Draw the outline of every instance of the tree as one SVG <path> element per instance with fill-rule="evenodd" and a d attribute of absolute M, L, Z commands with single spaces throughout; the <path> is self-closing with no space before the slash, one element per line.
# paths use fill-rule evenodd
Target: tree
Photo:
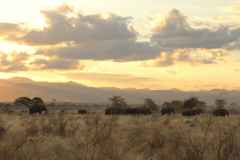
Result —
<path fill-rule="evenodd" d="M 43 105 L 44 101 L 39 97 L 34 97 L 32 100 L 34 105 Z"/>
<path fill-rule="evenodd" d="M 30 108 L 33 103 L 33 100 L 27 97 L 20 97 L 14 100 L 16 101 L 12 102 L 16 105 L 26 106 L 26 107 Z"/>
<path fill-rule="evenodd" d="M 52 110 L 55 105 L 56 99 L 54 97 L 52 100 L 53 102 L 51 104 L 51 108 Z M 56 108 L 57 110 L 57 107 Z"/>
<path fill-rule="evenodd" d="M 198 97 L 191 97 L 188 99 L 184 100 L 183 105 L 183 109 L 191 109 L 195 107 L 199 101 L 198 102 Z"/>
<path fill-rule="evenodd" d="M 196 108 L 199 109 L 205 109 L 207 105 L 206 106 L 206 102 L 202 101 L 198 101 L 196 105 Z"/>
<path fill-rule="evenodd" d="M 144 100 L 143 107 L 146 108 L 147 108 L 151 111 L 157 111 L 158 110 L 157 106 L 153 100 L 149 98 L 145 99 Z"/>
<path fill-rule="evenodd" d="M 237 105 L 237 103 L 231 103 L 231 105 L 230 103 L 231 107 L 236 107 Z"/>
<path fill-rule="evenodd" d="M 56 100 L 54 97 L 52 100 L 53 102 L 51 103 L 55 104 Z"/>
<path fill-rule="evenodd" d="M 4 107 L 4 109 L 7 113 L 8 111 L 10 106 L 11 108 L 12 104 L 10 103 L 6 103 L 2 102 L 1 104 L 0 102 L 0 107 Z"/>
<path fill-rule="evenodd" d="M 3 102 L 2 102 L 0 103 L 0 107 L 2 107 L 6 104 Z"/>
<path fill-rule="evenodd" d="M 119 96 L 113 96 L 112 98 L 108 98 L 111 102 L 112 103 L 111 107 L 118 108 L 118 107 L 121 108 L 128 108 L 129 107 L 126 102 L 125 99 Z"/>
<path fill-rule="evenodd" d="M 172 108 L 171 103 L 167 102 L 164 102 L 162 105 L 162 107 L 167 108 L 171 108 L 171 106 Z"/>
<path fill-rule="evenodd" d="M 171 103 L 171 107 L 177 112 L 182 110 L 183 102 L 178 100 L 173 100 Z"/>
<path fill-rule="evenodd" d="M 221 109 L 219 108 L 224 108 L 224 106 L 228 103 L 223 99 L 217 99 L 216 101 L 215 99 L 215 104 L 217 107 L 217 108 Z"/>
<path fill-rule="evenodd" d="M 71 104 L 71 102 L 65 101 L 63 101 L 63 106 L 65 106 L 65 107 Z"/>

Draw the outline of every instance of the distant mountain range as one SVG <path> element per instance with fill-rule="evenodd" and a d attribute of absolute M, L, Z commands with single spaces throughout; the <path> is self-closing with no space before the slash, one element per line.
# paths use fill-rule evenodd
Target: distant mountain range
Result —
<path fill-rule="evenodd" d="M 13 77 L 9 79 L 0 79 L 0 102 L 13 102 L 16 98 L 26 96 L 30 98 L 36 97 L 40 97 L 46 102 L 51 102 L 54 97 L 57 101 L 56 102 L 60 103 L 64 101 L 83 103 L 109 103 L 111 102 L 107 99 L 113 96 L 120 96 L 125 99 L 128 104 L 142 104 L 146 98 L 151 98 L 155 103 L 159 105 L 165 102 L 165 101 L 170 102 L 173 100 L 183 100 L 193 96 L 199 97 L 199 100 L 205 101 L 210 106 L 218 96 L 223 90 L 218 89 L 214 89 L 209 91 L 202 90 L 198 91 L 182 91 L 178 89 L 174 88 L 169 90 L 160 90 L 138 89 L 131 88 L 127 89 L 121 89 L 113 87 L 103 87 L 97 88 L 85 86 L 74 82 L 57 83 L 43 82 L 36 82 L 31 80 L 27 78 L 19 77 Z M 228 104 L 232 103 L 236 103 L 240 105 L 240 90 L 233 90 L 229 91 L 225 90 L 228 94 L 225 96 L 219 97 L 223 99 L 227 98 Z"/>

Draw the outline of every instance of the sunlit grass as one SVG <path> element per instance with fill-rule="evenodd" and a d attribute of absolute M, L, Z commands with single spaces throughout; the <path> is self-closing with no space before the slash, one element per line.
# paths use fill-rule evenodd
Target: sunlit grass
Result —
<path fill-rule="evenodd" d="M 118 160 L 130 160 L 134 159 L 138 160 L 183 159 L 187 160 L 198 159 L 206 160 L 229 159 L 239 159 L 240 155 L 239 151 L 240 143 L 240 115 L 232 115 L 228 118 L 218 117 L 212 117 L 208 114 L 194 117 L 183 117 L 179 114 L 168 116 L 162 116 L 158 113 L 146 116 L 142 115 L 134 116 L 127 115 L 111 116 L 104 115 L 103 111 L 93 111 L 86 115 L 80 115 L 75 111 L 67 111 L 63 112 L 57 111 L 51 111 L 47 114 L 37 115 L 31 116 L 27 113 L 17 111 L 10 113 L 1 113 L 0 126 L 0 159 L 8 160 L 9 159 L 22 159 L 26 160 L 41 159 L 70 159 L 103 160 L 109 159 Z"/>

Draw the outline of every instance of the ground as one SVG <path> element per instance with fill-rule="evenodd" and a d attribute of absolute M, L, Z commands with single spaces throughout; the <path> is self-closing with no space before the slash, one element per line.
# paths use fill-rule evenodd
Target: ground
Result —
<path fill-rule="evenodd" d="M 86 115 L 79 115 L 76 110 L 67 110 L 65 111 L 49 109 L 48 113 L 40 115 L 36 114 L 30 117 L 29 113 L 20 110 L 13 110 L 13 112 L 1 112 L 0 125 L 0 159 L 9 160 L 7 159 L 26 160 L 42 159 L 61 160 L 70 159 L 103 160 L 158 160 L 167 159 L 185 160 L 200 159 L 205 160 L 230 159 L 239 159 L 240 155 L 239 151 L 240 145 L 240 115 L 232 115 L 228 118 L 218 117 L 211 117 L 209 113 L 200 116 L 190 117 L 182 117 L 180 113 L 169 116 L 161 116 L 159 112 L 148 116 L 140 115 L 135 116 L 127 115 L 122 115 L 114 116 L 104 115 L 104 110 L 92 110 Z"/>

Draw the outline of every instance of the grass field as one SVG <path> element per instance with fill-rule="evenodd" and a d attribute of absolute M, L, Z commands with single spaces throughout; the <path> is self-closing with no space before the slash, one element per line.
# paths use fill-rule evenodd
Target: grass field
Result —
<path fill-rule="evenodd" d="M 54 160 L 72 159 L 91 160 L 174 160 L 233 160 L 240 160 L 240 115 L 232 115 L 228 118 L 218 117 L 210 117 L 210 114 L 192 117 L 183 117 L 179 114 L 168 116 L 162 116 L 158 113 L 146 116 L 142 115 L 134 116 L 126 115 L 110 116 L 104 115 L 103 111 L 94 112 L 86 115 L 80 115 L 75 111 L 67 111 L 63 112 L 57 111 L 51 111 L 47 114 L 37 115 L 31 116 L 27 113 L 17 111 L 10 113 L 1 113 L 0 124 L 0 159 L 9 160 L 9 159 L 18 160 L 32 160 L 36 159 L 41 160 L 45 159 Z"/>

